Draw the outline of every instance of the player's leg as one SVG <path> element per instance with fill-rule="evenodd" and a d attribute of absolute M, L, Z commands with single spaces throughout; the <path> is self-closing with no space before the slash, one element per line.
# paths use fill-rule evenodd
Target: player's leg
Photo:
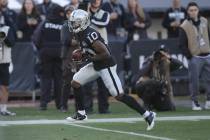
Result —
<path fill-rule="evenodd" d="M 146 111 L 146 110 L 138 104 L 136 100 L 130 96 L 125 94 L 124 93 L 121 83 L 121 82 L 117 74 L 116 73 L 116 66 L 112 67 L 105 69 L 100 72 L 100 75 L 106 86 L 109 90 L 110 94 L 118 100 L 124 103 L 141 114 L 142 116 Z"/>
<path fill-rule="evenodd" d="M 1 98 L 0 103 L 0 115 L 5 115 L 3 116 L 8 115 L 12 116 L 16 115 L 16 114 L 9 111 L 8 112 L 7 106 L 9 94 L 8 88 L 9 82 L 9 64 L 0 64 L 0 100 Z"/>
<path fill-rule="evenodd" d="M 75 101 L 76 103 L 76 107 L 78 110 L 78 112 L 72 117 L 68 117 L 67 120 L 73 120 L 71 119 L 78 120 L 83 120 L 87 118 L 84 105 L 84 97 L 82 89 L 82 86 L 89 82 L 94 80 L 98 78 L 99 77 L 97 72 L 94 70 L 93 65 L 94 64 L 90 63 L 88 64 L 82 68 L 73 76 L 73 80 L 72 80 L 71 84 L 74 90 Z"/>
<path fill-rule="evenodd" d="M 200 80 L 199 80 L 202 67 L 203 67 L 202 64 L 202 60 L 200 58 L 194 57 L 191 59 L 190 59 L 188 63 L 189 67 L 189 88 L 191 96 L 192 102 L 192 110 L 202 110 L 202 109 L 199 103 L 198 102 L 199 85 Z"/>
<path fill-rule="evenodd" d="M 98 109 L 99 113 L 103 114 L 110 113 L 109 108 L 109 104 L 108 100 L 109 96 L 109 92 L 104 83 L 102 79 L 100 78 L 97 79 L 98 91 L 97 97 L 98 103 Z"/>
<path fill-rule="evenodd" d="M 84 107 L 87 114 L 91 114 L 93 111 L 93 99 L 94 97 L 92 91 L 93 86 L 94 82 L 91 82 L 87 83 L 87 84 L 83 86 L 84 96 Z"/>
<path fill-rule="evenodd" d="M 124 94 L 120 79 L 119 78 L 116 72 L 116 67 L 118 66 L 114 66 L 100 71 L 99 73 L 106 86 L 109 90 L 110 94 L 113 96 L 119 101 L 125 104 L 139 113 L 144 117 L 148 124 L 148 126 L 147 130 L 149 130 L 153 128 L 154 126 L 154 121 L 155 113 L 151 112 L 148 111 L 144 108 L 132 97 L 126 94 Z"/>
<path fill-rule="evenodd" d="M 8 95 L 9 97 L 8 87 L 3 85 L 0 86 L 0 91 L 2 95 L 1 99 L 0 108 L 0 115 L 1 115 L 8 116 L 6 115 L 13 116 L 17 114 L 12 112 L 11 112 L 7 109 Z"/>
<path fill-rule="evenodd" d="M 201 77 L 202 78 L 204 83 L 202 84 L 204 84 L 207 96 L 205 106 L 204 108 L 209 110 L 210 108 L 210 85 L 209 87 L 210 83 L 210 57 L 209 57 L 205 59 L 206 63 L 205 63 Z"/>
<path fill-rule="evenodd" d="M 74 73 L 72 72 L 72 68 L 73 69 L 71 64 L 69 60 L 71 59 L 68 56 L 67 58 L 63 60 L 62 73 L 62 84 L 61 99 L 61 111 L 63 112 L 67 112 L 68 108 L 68 99 L 71 92 L 71 81 L 73 77 Z"/>
<path fill-rule="evenodd" d="M 56 58 L 58 59 L 54 60 L 53 70 L 53 74 L 54 94 L 56 106 L 56 108 L 60 110 L 61 108 L 61 97 L 62 93 L 61 95 L 62 89 L 62 60 L 60 58 Z"/>
<path fill-rule="evenodd" d="M 40 89 L 41 93 L 40 98 L 40 105 L 39 109 L 44 111 L 45 109 L 46 111 L 47 107 L 48 104 L 51 100 L 51 91 L 52 87 L 53 67 L 53 63 L 54 59 L 53 59 L 51 50 L 48 48 L 44 48 L 39 52 L 40 62 L 40 69 L 41 67 L 40 74 Z"/>

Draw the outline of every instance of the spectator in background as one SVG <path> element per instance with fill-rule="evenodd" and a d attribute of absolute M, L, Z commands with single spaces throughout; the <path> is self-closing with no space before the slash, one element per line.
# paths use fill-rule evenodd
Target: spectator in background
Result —
<path fill-rule="evenodd" d="M 40 16 L 35 6 L 35 4 L 33 0 L 24 0 L 22 8 L 20 14 L 18 16 L 18 29 L 17 36 L 20 41 L 27 42 L 31 41 L 31 37 L 34 31 L 40 22 L 41 20 Z"/>
<path fill-rule="evenodd" d="M 6 16 L 9 24 L 12 24 L 10 25 L 9 25 L 16 39 L 17 23 L 16 25 L 17 21 L 17 15 L 15 11 L 11 9 L 8 8 L 8 0 L 0 0 L 0 10 L 2 13 L 2 14 Z"/>
<path fill-rule="evenodd" d="M 118 36 L 119 34 L 119 32 L 121 32 L 123 28 L 123 23 L 125 11 L 123 5 L 118 2 L 118 0 L 109 0 L 109 1 L 104 3 L 102 7 L 102 9 L 108 12 L 109 12 L 110 16 L 110 20 L 108 26 L 107 25 L 107 30 L 109 35 Z"/>
<path fill-rule="evenodd" d="M 125 28 L 126 28 L 128 32 L 128 36 L 127 43 L 131 41 L 132 40 L 136 40 L 148 38 L 147 34 L 147 30 L 151 25 L 151 21 L 150 16 L 146 13 L 142 7 L 138 2 L 138 0 L 128 0 L 128 10 L 126 14 L 124 20 L 125 18 Z"/>
<path fill-rule="evenodd" d="M 108 44 L 107 30 L 106 28 L 109 22 L 110 18 L 110 17 L 109 13 L 101 9 L 102 4 L 103 0 L 91 0 L 89 9 L 90 15 L 91 27 L 93 28 L 100 33 L 100 34 L 105 41 L 106 44 Z M 98 109 L 99 113 L 104 114 L 106 114 L 110 112 L 109 109 L 108 96 L 109 98 L 109 92 L 105 86 L 101 78 L 99 78 L 97 79 L 98 91 L 97 97 L 98 101 Z M 86 93 L 84 94 L 85 102 L 85 108 L 89 113 L 93 111 L 93 97 L 91 87 L 93 86 L 90 84 L 88 84 L 84 86 L 85 90 L 88 89 Z"/>
<path fill-rule="evenodd" d="M 124 73 L 125 83 L 124 87 L 125 93 L 129 93 L 129 90 L 132 85 L 131 84 L 132 71 L 131 68 L 131 62 L 130 47 L 127 45 L 133 40 L 146 39 L 148 38 L 147 33 L 147 29 L 151 26 L 151 22 L 150 17 L 144 10 L 139 3 L 138 0 L 128 0 L 128 10 L 125 15 L 124 20 L 124 26 L 128 32 L 127 40 L 126 40 L 124 48 L 124 53 L 125 53 L 123 61 L 124 65 Z"/>
<path fill-rule="evenodd" d="M 0 7 L 1 7 L 3 12 L 7 14 L 11 19 L 8 20 L 11 20 L 12 22 L 16 22 L 17 15 L 15 11 L 11 9 L 8 8 L 8 0 L 0 0 Z"/>
<path fill-rule="evenodd" d="M 182 50 L 184 54 L 188 59 L 189 71 L 189 86 L 192 102 L 192 110 L 203 110 L 198 102 L 198 98 L 200 81 L 201 79 L 207 95 L 205 109 L 210 109 L 210 40 L 210 33 L 208 20 L 200 15 L 199 12 L 199 6 L 194 2 L 190 2 L 187 7 L 187 11 L 188 17 L 181 25 L 179 39 L 179 46 Z"/>
<path fill-rule="evenodd" d="M 11 25 L 10 21 L 0 10 L 0 100 L 0 115 L 5 115 L 3 116 L 9 115 L 13 116 L 16 115 L 16 114 L 7 110 L 7 105 L 9 94 L 8 88 L 9 84 L 9 66 L 11 62 L 11 48 L 14 44 L 15 42 L 15 38 L 14 33 L 12 29 L 9 25 Z"/>
<path fill-rule="evenodd" d="M 107 30 L 106 28 L 110 20 L 110 16 L 109 13 L 101 9 L 101 6 L 103 1 L 101 0 L 91 0 L 90 8 L 89 8 L 91 23 L 91 27 L 92 27 L 99 32 L 102 37 L 105 41 L 105 43 L 108 43 Z"/>
<path fill-rule="evenodd" d="M 76 9 L 74 6 L 70 5 L 66 6 L 64 10 L 65 12 L 66 19 L 68 19 L 70 16 L 72 12 L 72 11 Z M 66 22 L 67 22 L 67 21 L 66 20 Z"/>
<path fill-rule="evenodd" d="M 42 21 L 43 20 L 45 20 L 47 15 L 50 13 L 52 12 L 49 10 L 54 9 L 52 8 L 58 6 L 58 5 L 54 3 L 50 0 L 43 0 L 43 3 L 37 5 L 38 12 L 40 13 Z"/>
<path fill-rule="evenodd" d="M 182 64 L 181 62 L 176 59 L 172 58 L 168 52 L 165 48 L 161 47 L 156 51 L 149 57 L 146 60 L 143 65 L 142 69 L 140 69 L 140 75 L 136 85 L 136 91 L 139 97 L 144 101 L 144 105 L 149 109 L 156 109 L 160 111 L 175 110 L 175 107 L 173 94 L 173 90 L 171 82 L 171 72 L 181 68 Z"/>
<path fill-rule="evenodd" d="M 63 81 L 62 84 L 62 88 L 61 107 L 61 111 L 63 112 L 67 112 L 68 108 L 68 102 L 69 96 L 71 92 L 71 81 L 75 72 L 76 72 L 76 69 L 74 65 L 71 60 L 71 55 L 73 51 L 74 50 L 80 46 L 73 35 L 73 33 L 69 31 L 68 22 L 67 20 L 66 20 L 63 25 L 61 31 L 61 39 L 62 49 L 61 53 L 62 63 L 62 71 L 63 76 L 62 77 Z M 69 18 L 73 10 L 75 10 L 74 6 L 70 5 L 67 5 L 65 9 L 65 14 L 67 19 Z"/>
<path fill-rule="evenodd" d="M 164 17 L 162 24 L 163 27 L 167 29 L 168 38 L 177 38 L 179 34 L 179 27 L 186 17 L 186 12 L 185 8 L 182 7 L 181 4 L 180 0 L 173 0 L 173 4 L 172 7 L 167 10 Z"/>
<path fill-rule="evenodd" d="M 67 8 L 69 6 L 73 6 L 75 10 L 76 9 L 79 7 L 79 0 L 71 0 L 69 4 L 63 7 Z"/>
<path fill-rule="evenodd" d="M 53 9 L 49 9 L 50 13 L 48 13 L 46 20 L 39 25 L 35 31 L 33 37 L 33 41 L 38 50 L 41 64 L 40 63 L 41 70 L 40 74 L 41 90 L 40 110 L 46 110 L 48 102 L 51 100 L 51 89 L 53 88 L 56 106 L 57 109 L 60 109 L 61 105 L 60 104 L 61 97 L 62 79 L 62 60 L 60 55 L 61 53 L 60 33 L 63 23 L 64 17 L 64 12 L 62 7 L 58 6 L 53 6 L 55 7 L 50 7 Z"/>

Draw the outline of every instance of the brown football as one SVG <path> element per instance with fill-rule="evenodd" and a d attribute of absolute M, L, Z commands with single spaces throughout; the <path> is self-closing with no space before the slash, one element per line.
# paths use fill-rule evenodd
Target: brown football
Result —
<path fill-rule="evenodd" d="M 77 49 L 73 51 L 72 54 L 72 61 L 77 62 L 81 62 L 83 58 L 83 51 L 81 49 Z"/>

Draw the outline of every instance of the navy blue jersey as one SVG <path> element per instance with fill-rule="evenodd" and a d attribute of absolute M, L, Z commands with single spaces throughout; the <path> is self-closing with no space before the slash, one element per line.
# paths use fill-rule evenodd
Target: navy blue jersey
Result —
<path fill-rule="evenodd" d="M 98 54 L 97 53 L 97 52 L 92 46 L 93 43 L 98 40 L 106 46 L 110 54 L 111 54 L 111 52 L 108 47 L 108 46 L 105 42 L 104 40 L 98 32 L 94 29 L 90 27 L 87 28 L 87 29 L 82 32 L 77 35 L 79 36 L 77 36 L 80 43 L 81 48 L 87 53 L 93 56 Z M 92 62 L 94 63 L 94 68 L 97 70 L 103 69 L 115 65 L 115 62 L 112 56 L 111 56 L 108 58 L 103 60 L 97 61 Z"/>

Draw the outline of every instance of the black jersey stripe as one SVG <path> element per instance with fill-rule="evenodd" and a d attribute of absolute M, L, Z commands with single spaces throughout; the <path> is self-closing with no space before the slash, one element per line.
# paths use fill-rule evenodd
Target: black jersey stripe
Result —
<path fill-rule="evenodd" d="M 117 84 L 111 71 L 110 67 L 109 66 L 108 71 L 109 73 L 113 82 L 114 86 L 116 89 L 118 96 L 120 94 Z"/>

